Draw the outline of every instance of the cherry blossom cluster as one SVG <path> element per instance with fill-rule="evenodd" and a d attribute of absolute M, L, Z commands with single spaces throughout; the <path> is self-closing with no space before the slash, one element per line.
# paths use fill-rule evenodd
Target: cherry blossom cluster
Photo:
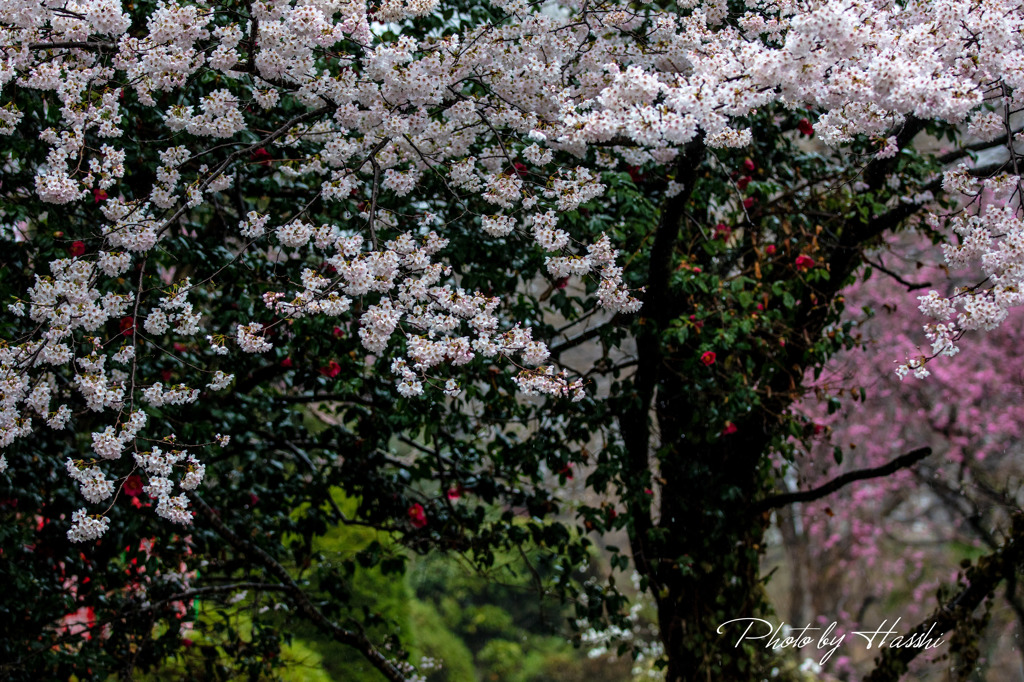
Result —
<path fill-rule="evenodd" d="M 944 225 L 955 235 L 959 243 L 945 243 L 943 247 L 946 263 L 953 269 L 964 269 L 977 264 L 982 272 L 981 283 L 971 287 L 958 287 L 950 297 L 933 290 L 918 298 L 920 312 L 937 322 L 925 325 L 925 334 L 932 345 L 931 354 L 912 358 L 897 368 L 897 374 L 902 378 L 912 371 L 917 378 L 926 378 L 930 372 L 924 366 L 937 356 L 954 356 L 960 351 L 957 341 L 967 330 L 994 330 L 1008 318 L 1011 309 L 1024 303 L 1024 215 L 1021 205 L 1021 177 L 1006 173 L 986 178 L 976 178 L 965 164 L 944 174 L 943 184 L 946 191 L 960 195 L 964 204 L 958 212 L 943 219 L 933 216 L 930 222 L 937 227 Z"/>
<path fill-rule="evenodd" d="M 813 4 L 755 3 L 729 21 L 724 2 L 689 3 L 686 15 L 628 3 L 531 5 L 521 0 L 491 2 L 495 19 L 428 34 L 415 19 L 437 12 L 437 0 L 387 0 L 370 8 L 359 0 L 313 0 L 246 3 L 244 12 L 223 12 L 206 0 L 161 0 L 147 16 L 120 0 L 0 2 L 0 134 L 36 135 L 46 151 L 31 188 L 19 188 L 56 210 L 96 202 L 104 219 L 76 227 L 71 255 L 40 266 L 34 285 L 6 310 L 26 318 L 25 335 L 0 349 L 0 448 L 34 432 L 33 419 L 64 429 L 77 408 L 107 414 L 112 424 L 94 433 L 98 459 L 68 469 L 91 504 L 127 471 L 102 470 L 126 448 L 133 450 L 162 515 L 182 523 L 190 518 L 184 493 L 174 496 L 153 450 L 139 451 L 124 414 L 196 401 L 202 389 L 227 389 L 231 373 L 197 370 L 174 386 L 139 373 L 139 354 L 163 347 L 137 340 L 206 336 L 210 357 L 272 350 L 272 326 L 298 317 L 345 317 L 359 300 L 359 338 L 368 355 L 390 357 L 397 392 L 405 396 L 459 392 L 458 368 L 479 358 L 501 358 L 520 369 L 514 380 L 522 392 L 581 398 L 583 385 L 547 363 L 549 351 L 527 322 L 502 313 L 503 292 L 476 292 L 461 286 L 447 259 L 445 229 L 432 215 L 433 187 L 443 186 L 448 203 L 465 207 L 460 224 L 507 253 L 538 249 L 546 258 L 546 277 L 595 281 L 596 303 L 614 312 L 636 313 L 642 302 L 624 283 L 615 243 L 605 234 L 592 239 L 572 234 L 566 215 L 583 210 L 607 191 L 601 172 L 621 166 L 671 164 L 688 143 L 738 149 L 752 140 L 743 118 L 770 104 L 817 109 L 819 139 L 838 146 L 865 134 L 883 159 L 899 152 L 895 131 L 910 116 L 963 123 L 983 139 L 999 139 L 1024 85 L 1024 14 L 1012 0 L 918 2 L 827 0 Z M 266 315 L 224 328 L 216 309 L 202 309 L 190 293 L 214 280 L 214 269 L 156 290 L 142 285 L 168 247 L 165 238 L 220 194 L 236 198 L 240 172 L 255 165 L 292 187 L 312 188 L 289 216 L 237 208 L 217 272 L 244 256 L 265 255 L 290 273 L 288 290 L 260 292 Z M 981 261 L 991 285 L 953 297 L 956 314 L 931 298 L 924 305 L 944 322 L 929 329 L 936 352 L 952 353 L 960 330 L 995 326 L 1021 291 L 1019 185 L 1017 175 L 977 180 L 979 190 L 1007 196 L 1005 206 L 955 218 L 949 224 L 963 242 L 947 249 L 952 262 Z M 118 189 L 128 166 L 153 168 L 152 185 L 128 201 Z M 102 535 L 107 519 L 81 512 L 74 516 L 72 540 Z M 24 131 L 25 110 L 41 100 L 57 122 L 43 130 Z M 336 223 L 315 225 L 307 210 L 317 200 L 338 211 Z M 137 113 L 145 109 L 159 129 L 139 146 Z M 975 181 L 953 174 L 945 190 L 970 193 Z M 171 463 L 199 473 L 201 465 L 184 455 Z M 684 189 L 670 178 L 668 197 Z"/>

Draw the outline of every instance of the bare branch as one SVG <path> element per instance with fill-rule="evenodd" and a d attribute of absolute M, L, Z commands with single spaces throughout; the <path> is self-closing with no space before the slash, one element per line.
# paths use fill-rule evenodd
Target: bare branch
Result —
<path fill-rule="evenodd" d="M 117 45 L 113 43 L 103 42 L 71 41 L 60 41 L 57 42 L 29 43 L 28 48 L 32 50 L 61 49 L 75 49 L 90 50 L 102 52 L 107 51 L 116 51 Z"/>
<path fill-rule="evenodd" d="M 909 467 L 933 453 L 930 447 L 922 447 L 901 456 L 882 466 L 849 472 L 840 476 L 817 488 L 772 496 L 753 503 L 753 511 L 762 512 L 800 502 L 806 502 L 816 500 L 826 496 L 856 481 L 887 476 L 903 468 Z"/>
<path fill-rule="evenodd" d="M 377 161 L 375 153 L 370 156 L 370 160 L 374 172 L 370 211 L 369 212 L 368 229 L 374 251 L 379 250 L 375 227 L 375 220 L 379 190 L 380 167 Z"/>
<path fill-rule="evenodd" d="M 140 608 L 141 612 L 154 610 L 165 604 L 180 601 L 189 600 L 207 595 L 244 590 L 254 590 L 272 592 L 288 591 L 288 587 L 280 584 L 246 581 L 195 588 L 173 594 L 168 597 L 155 602 L 144 605 Z"/>
<path fill-rule="evenodd" d="M 872 261 L 865 256 L 863 259 L 866 264 L 880 271 L 889 276 L 905 287 L 908 292 L 921 289 L 932 286 L 930 282 L 916 283 L 909 282 L 893 271 L 884 266 L 880 260 L 877 262 Z"/>
<path fill-rule="evenodd" d="M 963 145 L 957 149 L 937 157 L 938 161 L 943 164 L 948 164 L 962 158 L 970 152 L 981 152 L 1006 146 L 1001 144 L 990 141 L 985 141 L 972 144 Z M 1024 131 L 1024 128 L 1017 128 L 1012 131 L 1012 136 Z"/>
<path fill-rule="evenodd" d="M 607 328 L 621 324 L 628 318 L 619 312 L 612 319 L 578 334 L 562 343 L 550 348 L 551 355 L 556 357 L 566 350 L 580 345 L 600 335 Z"/>
<path fill-rule="evenodd" d="M 267 145 L 286 134 L 293 127 L 305 121 L 317 118 L 333 109 L 333 105 L 326 105 L 317 109 L 309 111 L 294 117 L 283 124 L 279 128 L 260 140 L 232 153 L 212 171 L 197 189 L 200 194 L 204 192 L 209 185 L 226 170 L 231 163 L 241 157 Z M 158 233 L 163 234 L 188 208 L 187 204 L 180 207 L 171 217 L 167 219 Z"/>

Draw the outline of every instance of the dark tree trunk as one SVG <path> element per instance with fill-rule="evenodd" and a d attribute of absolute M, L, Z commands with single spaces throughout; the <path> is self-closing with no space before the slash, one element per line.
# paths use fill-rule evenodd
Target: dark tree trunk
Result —
<path fill-rule="evenodd" d="M 642 331 L 637 337 L 638 369 L 633 381 L 634 393 L 623 398 L 618 419 L 628 457 L 627 478 L 631 549 L 637 570 L 647 579 L 658 608 L 659 628 L 668 659 L 667 681 L 672 682 L 695 680 L 729 680 L 737 682 L 762 678 L 753 647 L 735 648 L 735 640 L 717 633 L 719 626 L 729 619 L 762 615 L 767 608 L 758 574 L 766 516 L 751 513 L 749 502 L 763 495 L 771 477 L 763 475 L 768 433 L 758 414 L 729 439 L 708 436 L 693 428 L 694 421 L 705 421 L 714 399 L 693 389 L 692 383 L 672 371 L 672 353 L 664 348 L 659 334 L 681 310 L 682 301 L 673 299 L 669 285 L 677 241 L 686 230 L 687 206 L 704 153 L 703 145 L 696 143 L 681 158 L 676 173 L 687 191 L 666 202 L 652 247 Z M 654 509 L 653 490 L 660 489 L 660 508 Z"/>
<path fill-rule="evenodd" d="M 719 275 L 723 282 L 746 268 L 760 281 L 755 247 L 730 261 L 713 248 L 705 248 L 708 236 L 697 215 L 710 212 L 694 189 L 701 176 L 705 152 L 699 139 L 682 153 L 674 173 L 685 191 L 665 201 L 651 246 L 644 305 L 636 329 L 637 368 L 628 393 L 618 396 L 617 414 L 626 457 L 622 471 L 633 561 L 656 600 L 661 637 L 666 650 L 669 682 L 727 680 L 734 682 L 761 680 L 779 661 L 765 639 L 736 646 L 741 630 L 735 626 L 719 634 L 719 627 L 731 619 L 771 617 L 759 569 L 769 514 L 757 503 L 769 496 L 776 484 L 768 454 L 790 404 L 800 398 L 804 372 L 825 357 L 816 347 L 837 318 L 836 297 L 861 261 L 864 244 L 897 227 L 920 209 L 900 203 L 887 214 L 869 217 L 834 215 L 834 223 L 803 235 L 815 243 L 815 263 L 830 275 L 810 283 L 796 267 L 776 263 L 776 282 L 796 282 L 798 294 L 767 343 L 751 344 L 728 372 L 716 365 L 717 375 L 694 376 L 694 358 L 699 357 L 700 340 L 690 336 L 677 343 L 665 331 L 696 310 L 713 313 L 715 322 L 737 319 L 723 292 L 675 287 L 673 274 L 681 264 Z M 744 409 L 732 411 L 730 434 L 722 434 L 722 405 L 739 384 L 729 382 L 735 374 L 746 378 Z M 894 162 L 880 159 L 869 164 L 862 175 L 870 189 L 881 187 Z M 742 227 L 754 247 L 762 229 L 756 211 Z M 898 134 L 905 145 L 924 125 L 910 120 Z M 784 207 L 776 206 L 776 222 L 762 230 L 767 234 L 787 219 Z M 792 206 L 794 214 L 814 206 Z M 758 291 L 770 297 L 770 286 Z M 756 384 L 758 398 L 750 398 Z"/>
<path fill-rule="evenodd" d="M 727 621 L 738 618 L 764 617 L 770 613 L 760 579 L 759 563 L 767 516 L 751 512 L 748 502 L 761 496 L 772 479 L 764 473 L 766 440 L 763 430 L 746 423 L 730 438 L 715 438 L 703 443 L 684 431 L 694 414 L 704 414 L 708 407 L 692 401 L 683 383 L 669 375 L 659 383 L 657 405 L 658 429 L 663 445 L 660 458 L 662 489 L 657 539 L 651 544 L 657 558 L 655 594 L 659 609 L 659 626 L 669 660 L 667 679 L 671 682 L 714 679 L 745 680 L 763 679 L 766 665 L 762 665 L 763 647 L 737 646 L 738 629 L 734 626 L 720 629 Z"/>

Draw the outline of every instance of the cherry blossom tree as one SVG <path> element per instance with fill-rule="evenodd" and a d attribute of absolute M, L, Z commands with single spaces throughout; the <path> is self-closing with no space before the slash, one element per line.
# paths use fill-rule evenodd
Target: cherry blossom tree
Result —
<path fill-rule="evenodd" d="M 779 526 L 794 570 L 786 619 L 794 623 L 809 622 L 820 614 L 832 614 L 848 631 L 873 627 L 885 619 L 920 620 L 932 610 L 931 595 L 940 587 L 955 582 L 962 558 L 1001 547 L 1009 532 L 1011 519 L 1019 505 L 1021 407 L 1017 401 L 1024 369 L 1010 349 L 1020 334 L 1021 314 L 1014 312 L 998 330 L 970 339 L 970 352 L 956 361 L 935 365 L 927 382 L 902 381 L 890 372 L 894 356 L 914 356 L 922 341 L 905 324 L 906 315 L 933 286 L 959 286 L 935 261 L 943 259 L 928 240 L 904 238 L 867 257 L 870 278 L 845 290 L 848 310 L 863 341 L 856 350 L 836 355 L 816 380 L 808 379 L 815 390 L 800 406 L 811 421 L 812 435 L 784 478 L 789 488 L 817 488 L 836 476 L 838 470 L 853 472 L 882 468 L 913 446 L 928 446 L 912 467 L 869 479 L 828 496 L 779 511 Z M 1011 608 L 993 607 L 994 619 L 1014 633 L 1021 625 L 1022 610 L 1013 574 L 998 600 Z M 982 651 L 966 646 L 952 666 L 963 674 L 969 674 Z M 1019 665 L 993 640 L 974 644 L 1003 655 L 1002 665 Z M 848 665 L 850 656 L 836 656 L 839 670 Z"/>
<path fill-rule="evenodd" d="M 614 555 L 614 568 L 634 566 L 655 599 L 669 679 L 754 679 L 769 665 L 753 647 L 732 649 L 715 632 L 735 612 L 764 612 L 758 565 L 769 510 L 792 500 L 776 494 L 772 451 L 789 458 L 805 424 L 788 409 L 801 396 L 805 375 L 854 339 L 842 322 L 842 288 L 855 277 L 867 248 L 912 224 L 957 235 L 945 247 L 951 266 L 979 264 L 987 279 L 967 290 L 924 300 L 932 351 L 907 358 L 899 373 L 925 377 L 929 360 L 954 353 L 963 332 L 996 327 L 1019 296 L 1021 248 L 1015 117 L 1020 108 L 1022 13 L 1012 2 L 629 3 L 441 3 L 436 1 L 152 2 L 9 0 L 0 4 L 4 214 L 9 248 L 0 445 L 19 551 L 36 557 L 32 525 L 66 526 L 66 538 L 104 556 L 152 536 L 164 590 L 109 582 L 100 592 L 120 602 L 91 641 L 97 655 L 144 667 L 167 648 L 126 656 L 154 635 L 154 606 L 259 588 L 361 655 L 390 680 L 411 674 L 399 648 L 346 603 L 345 581 L 360 563 L 400 572 L 404 556 L 384 542 L 339 563 L 323 560 L 312 541 L 331 524 L 367 525 L 419 552 L 438 547 L 493 562 L 493 547 L 533 543 L 555 549 L 561 571 L 545 589 L 576 597 L 578 615 L 588 623 L 623 617 L 614 578 L 575 584 L 572 571 L 586 558 L 586 531 L 628 530 L 631 552 Z M 967 165 L 972 148 L 932 155 L 926 141 L 965 129 L 1005 155 L 991 166 Z M 604 503 L 575 503 L 560 488 L 576 471 Z M 250 659 L 257 668 L 272 658 L 275 633 L 267 620 Z M 80 595 L 92 560 L 61 551 Z M 188 552 L 210 558 L 201 587 L 179 565 Z M 42 644 L 35 659 L 51 662 L 68 651 Z M 24 608 L 17 616 L 43 633 L 53 629 Z M 991 571 L 997 581 L 1013 555 L 1006 552 Z M 550 521 L 565 507 L 580 524 Z M 357 502 L 355 513 L 338 502 L 339 491 Z"/>

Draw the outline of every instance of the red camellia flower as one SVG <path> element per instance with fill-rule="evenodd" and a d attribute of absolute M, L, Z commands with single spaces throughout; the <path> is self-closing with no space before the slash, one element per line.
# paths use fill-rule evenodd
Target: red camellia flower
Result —
<path fill-rule="evenodd" d="M 327 365 L 320 368 L 319 373 L 332 379 L 333 378 L 337 377 L 341 370 L 340 364 L 336 360 L 331 360 Z"/>
<path fill-rule="evenodd" d="M 800 133 L 809 137 L 814 135 L 814 130 L 813 126 L 807 118 L 802 118 L 798 123 L 798 129 Z"/>
<path fill-rule="evenodd" d="M 756 197 L 747 197 L 743 202 L 743 207 L 746 209 L 750 209 L 756 202 Z"/>
<path fill-rule="evenodd" d="M 126 496 L 133 498 L 137 497 L 141 494 L 143 487 L 143 483 L 141 477 L 137 475 L 132 475 L 127 477 L 122 487 L 122 490 Z"/>
<path fill-rule="evenodd" d="M 726 435 L 730 435 L 737 432 L 738 428 L 731 422 L 727 422 L 725 427 L 720 434 L 724 436 Z"/>
<path fill-rule="evenodd" d="M 716 353 L 713 351 L 705 351 L 701 356 L 701 362 L 707 366 L 713 365 L 716 361 Z"/>
<path fill-rule="evenodd" d="M 280 366 L 284 368 L 288 369 L 293 367 L 293 363 L 292 358 L 288 357 L 281 361 Z"/>
<path fill-rule="evenodd" d="M 411 525 L 416 529 L 421 529 L 427 525 L 427 520 L 423 506 L 418 503 L 413 503 L 408 509 L 408 515 Z"/>
<path fill-rule="evenodd" d="M 528 169 L 526 165 L 520 162 L 515 162 L 514 166 L 516 174 L 520 176 L 520 177 L 524 177 L 528 173 Z"/>
<path fill-rule="evenodd" d="M 748 158 L 744 160 L 744 168 L 749 172 L 753 172 L 756 168 L 756 164 L 750 159 Z"/>
<path fill-rule="evenodd" d="M 774 255 L 776 251 L 776 246 L 772 244 L 770 244 L 765 247 L 765 253 L 768 255 Z"/>
<path fill-rule="evenodd" d="M 458 485 L 449 489 L 447 492 L 447 498 L 452 501 L 458 500 L 462 495 L 464 493 L 464 489 L 462 485 Z"/>
<path fill-rule="evenodd" d="M 714 229 L 713 238 L 717 239 L 720 238 L 724 241 L 728 241 L 731 236 L 732 228 L 723 223 L 719 223 Z"/>
<path fill-rule="evenodd" d="M 753 179 L 749 176 L 745 176 L 740 178 L 737 182 L 737 186 L 740 191 L 745 190 L 751 181 Z"/>
<path fill-rule="evenodd" d="M 797 269 L 802 271 L 806 271 L 814 267 L 815 263 L 813 259 L 808 256 L 802 254 L 797 257 L 795 261 L 795 265 Z"/>
<path fill-rule="evenodd" d="M 129 316 L 126 316 L 120 319 L 119 325 L 121 333 L 125 335 L 130 335 L 134 332 L 135 326 L 135 322 L 133 317 Z"/>
<path fill-rule="evenodd" d="M 333 337 L 337 339 L 343 338 L 345 334 L 343 330 L 338 327 L 334 327 L 332 333 Z"/>
<path fill-rule="evenodd" d="M 82 256 L 85 252 L 85 243 L 82 241 L 76 241 L 71 244 L 68 250 L 70 255 L 73 257 L 78 257 Z"/>
<path fill-rule="evenodd" d="M 559 475 L 563 475 L 569 480 L 573 479 L 572 467 L 571 463 L 567 464 L 561 469 L 557 472 Z"/>
<path fill-rule="evenodd" d="M 250 159 L 254 162 L 264 166 L 269 166 L 272 158 L 272 155 L 263 147 L 257 149 L 251 154 Z"/>
<path fill-rule="evenodd" d="M 102 189 L 97 188 L 93 189 L 94 203 L 98 203 L 104 201 L 108 199 L 108 193 Z"/>

